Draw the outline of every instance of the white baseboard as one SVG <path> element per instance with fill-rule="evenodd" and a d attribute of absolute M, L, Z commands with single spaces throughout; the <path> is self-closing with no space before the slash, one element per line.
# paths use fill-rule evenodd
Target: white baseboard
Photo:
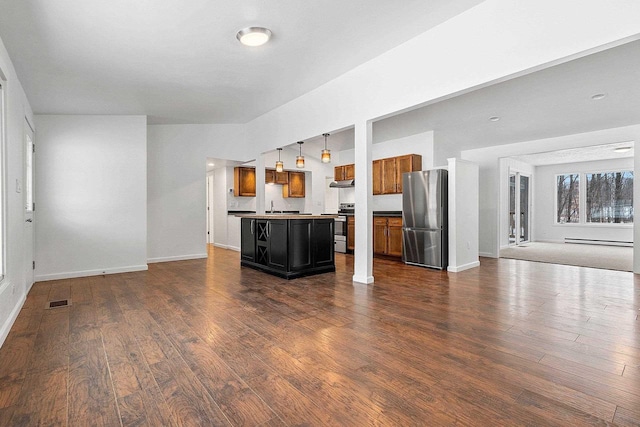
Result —
<path fill-rule="evenodd" d="M 214 247 L 222 248 L 223 249 L 230 250 L 238 252 L 240 252 L 241 248 L 233 246 L 227 245 L 218 244 L 214 244 Z"/>
<path fill-rule="evenodd" d="M 479 256 L 481 257 L 494 258 L 498 258 L 495 254 L 488 252 L 479 252 Z"/>
<path fill-rule="evenodd" d="M 353 275 L 352 280 L 354 282 L 365 284 L 369 284 L 374 283 L 374 277 L 372 276 L 361 276 Z"/>
<path fill-rule="evenodd" d="M 480 266 L 480 262 L 479 261 L 476 261 L 469 263 L 458 266 L 448 266 L 447 271 L 452 272 L 459 272 L 473 268 L 479 267 Z"/>
<path fill-rule="evenodd" d="M 149 263 L 155 263 L 175 261 L 189 260 L 196 259 L 200 259 L 207 258 L 207 253 L 202 253 L 200 254 L 194 254 L 177 256 L 165 257 L 150 258 L 146 261 Z"/>
<path fill-rule="evenodd" d="M 129 266 L 113 268 L 109 268 L 94 270 L 89 270 L 69 272 L 58 273 L 39 275 L 35 275 L 35 281 L 43 281 L 64 279 L 71 278 L 85 277 L 109 274 L 113 274 L 148 270 L 148 265 L 132 265 L 134 266 Z"/>
<path fill-rule="evenodd" d="M 20 299 L 16 304 L 14 308 L 0 330 L 0 347 L 1 347 L 9 334 L 10 330 L 19 314 L 21 309 L 26 301 L 26 296 L 22 295 Z M 8 289 L 12 288 L 10 285 Z"/>

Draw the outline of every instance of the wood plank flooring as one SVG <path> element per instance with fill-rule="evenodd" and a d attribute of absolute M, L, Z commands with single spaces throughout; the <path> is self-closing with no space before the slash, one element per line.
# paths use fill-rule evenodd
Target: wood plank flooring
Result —
<path fill-rule="evenodd" d="M 211 247 L 208 259 L 151 264 L 150 271 L 36 283 L 0 352 L 0 426 L 65 425 L 143 426 L 202 425 L 264 426 L 305 425 L 319 426 L 414 425 L 640 426 L 640 279 L 630 273 L 500 259 L 482 259 L 481 268 L 453 274 L 403 265 L 395 261 L 375 259 L 375 285 L 352 284 L 352 256 L 337 254 L 337 272 L 288 281 L 239 266 L 239 253 Z M 44 310 L 47 300 L 71 297 L 72 307 Z"/>

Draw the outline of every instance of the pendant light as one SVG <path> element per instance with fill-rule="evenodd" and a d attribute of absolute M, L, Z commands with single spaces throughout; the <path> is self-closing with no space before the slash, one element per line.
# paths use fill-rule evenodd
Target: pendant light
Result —
<path fill-rule="evenodd" d="M 280 158 L 280 153 L 282 150 L 282 148 L 277 148 L 278 152 L 278 160 L 275 165 L 277 173 L 278 172 L 283 172 L 283 163 Z"/>
<path fill-rule="evenodd" d="M 304 141 L 298 141 L 297 144 L 299 144 L 300 152 L 299 151 L 299 156 L 296 157 L 296 167 L 299 168 L 304 168 L 305 164 L 304 156 L 302 155 L 301 150 L 302 144 L 304 144 Z"/>
<path fill-rule="evenodd" d="M 327 137 L 331 135 L 328 133 L 324 133 L 323 135 L 325 139 L 325 143 L 324 148 L 321 153 L 321 159 L 322 163 L 330 163 L 331 159 L 330 149 L 329 151 L 327 148 Z"/>

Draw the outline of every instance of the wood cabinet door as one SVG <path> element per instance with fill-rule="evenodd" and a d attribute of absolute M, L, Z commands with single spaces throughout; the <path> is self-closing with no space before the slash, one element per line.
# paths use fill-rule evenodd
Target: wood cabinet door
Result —
<path fill-rule="evenodd" d="M 289 271 L 299 271 L 309 269 L 313 267 L 312 227 L 313 223 L 309 218 L 302 220 L 289 220 Z"/>
<path fill-rule="evenodd" d="M 352 250 L 356 249 L 355 248 L 355 217 L 351 216 L 347 216 L 347 249 Z"/>
<path fill-rule="evenodd" d="M 288 220 L 267 220 L 267 254 L 268 260 L 267 265 L 270 267 L 286 271 L 288 264 L 288 249 L 287 245 L 288 237 Z"/>
<path fill-rule="evenodd" d="M 344 180 L 344 166 L 337 166 L 335 167 L 334 168 L 334 180 L 336 181 L 340 181 Z"/>
<path fill-rule="evenodd" d="M 285 171 L 281 172 L 278 172 L 274 170 L 275 176 L 274 182 L 277 184 L 287 184 L 289 181 L 289 173 Z"/>
<path fill-rule="evenodd" d="M 256 189 L 255 168 L 241 167 L 235 167 L 234 170 L 234 196 L 239 197 L 255 197 L 256 193 Z"/>
<path fill-rule="evenodd" d="M 300 198 L 305 198 L 305 172 L 289 172 L 288 184 L 283 185 L 283 197 Z"/>
<path fill-rule="evenodd" d="M 275 184 L 275 175 L 276 171 L 272 169 L 265 169 L 265 184 Z"/>
<path fill-rule="evenodd" d="M 402 218 L 390 217 L 388 218 L 387 235 L 388 239 L 387 246 L 387 255 L 398 256 L 402 256 L 402 240 L 403 236 L 402 229 Z"/>
<path fill-rule="evenodd" d="M 344 179 L 347 180 L 355 179 L 355 164 L 344 165 Z"/>
<path fill-rule="evenodd" d="M 408 155 L 396 157 L 397 188 L 397 193 L 402 193 L 403 189 L 403 184 L 402 175 L 407 172 L 420 171 L 422 168 L 421 155 L 410 154 L 412 155 Z"/>
<path fill-rule="evenodd" d="M 374 217 L 373 236 L 373 250 L 374 254 L 387 254 L 387 219 L 383 217 Z"/>
<path fill-rule="evenodd" d="M 255 262 L 256 243 L 255 226 L 256 219 L 242 218 L 241 221 L 241 259 L 246 261 Z"/>
<path fill-rule="evenodd" d="M 397 189 L 396 175 L 396 162 L 394 158 L 381 159 L 382 179 L 381 194 L 392 194 L 396 193 Z"/>
<path fill-rule="evenodd" d="M 372 163 L 372 182 L 373 194 L 376 195 L 382 194 L 382 160 L 374 160 Z"/>

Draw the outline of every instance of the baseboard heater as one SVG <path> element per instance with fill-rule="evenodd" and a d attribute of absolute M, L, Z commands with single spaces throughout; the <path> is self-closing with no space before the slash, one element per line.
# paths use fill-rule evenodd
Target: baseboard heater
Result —
<path fill-rule="evenodd" d="M 633 242 L 626 241 L 606 240 L 589 239 L 577 238 L 565 238 L 563 242 L 567 243 L 584 244 L 599 245 L 618 246 L 633 247 Z"/>

